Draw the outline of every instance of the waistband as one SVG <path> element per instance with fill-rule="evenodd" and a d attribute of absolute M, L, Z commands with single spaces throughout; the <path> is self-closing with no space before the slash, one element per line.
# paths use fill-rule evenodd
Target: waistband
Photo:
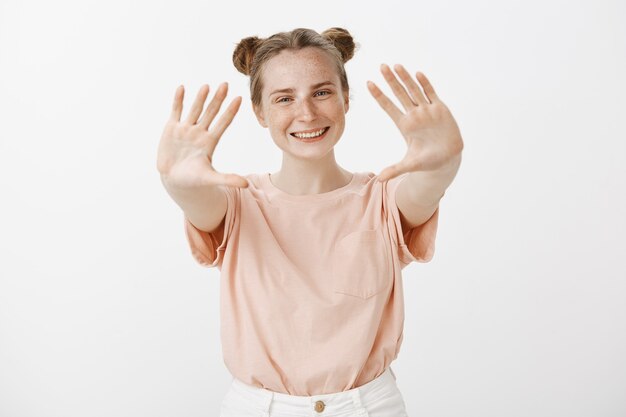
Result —
<path fill-rule="evenodd" d="M 338 414 L 342 414 L 352 411 L 360 411 L 364 409 L 366 404 L 372 403 L 387 395 L 397 392 L 396 377 L 389 365 L 383 373 L 371 381 L 359 387 L 341 392 L 308 396 L 297 396 L 273 391 L 249 385 L 236 378 L 231 382 L 231 390 L 250 405 L 258 409 L 262 415 L 269 416 L 270 406 L 273 413 L 281 414 L 323 416 L 328 417 Z"/>

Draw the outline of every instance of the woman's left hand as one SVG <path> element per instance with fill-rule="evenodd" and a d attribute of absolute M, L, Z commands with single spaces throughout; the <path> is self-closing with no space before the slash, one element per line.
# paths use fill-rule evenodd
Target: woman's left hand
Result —
<path fill-rule="evenodd" d="M 448 108 L 438 97 L 429 81 L 423 73 L 417 72 L 416 77 L 423 87 L 424 95 L 415 81 L 402 65 L 395 65 L 395 69 L 408 90 L 400 83 L 387 65 L 383 64 L 381 68 L 382 74 L 396 96 L 400 101 L 407 113 L 403 113 L 372 81 L 367 82 L 369 91 L 383 109 L 392 119 L 402 134 L 408 146 L 407 152 L 401 161 L 384 169 L 379 176 L 379 181 L 386 181 L 406 172 L 437 170 L 444 167 L 459 156 L 463 148 L 463 141 L 457 124 Z"/>

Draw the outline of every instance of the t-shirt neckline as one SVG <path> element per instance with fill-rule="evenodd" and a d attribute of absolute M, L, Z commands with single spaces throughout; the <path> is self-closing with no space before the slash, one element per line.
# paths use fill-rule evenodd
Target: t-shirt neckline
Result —
<path fill-rule="evenodd" d="M 280 199 L 298 202 L 323 201 L 335 198 L 345 193 L 353 188 L 358 182 L 359 173 L 354 172 L 350 181 L 346 185 L 327 192 L 315 194 L 295 195 L 289 194 L 276 187 L 271 181 L 269 171 L 260 175 L 261 182 L 263 187 L 270 197 L 271 198 L 275 197 Z"/>

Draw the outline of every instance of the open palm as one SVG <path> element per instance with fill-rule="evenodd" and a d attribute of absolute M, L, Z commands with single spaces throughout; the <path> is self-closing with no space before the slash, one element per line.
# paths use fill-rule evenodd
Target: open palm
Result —
<path fill-rule="evenodd" d="M 435 170 L 445 165 L 461 152 L 463 148 L 463 142 L 457 123 L 448 108 L 438 97 L 429 81 L 423 73 L 417 72 L 416 77 L 422 86 L 424 93 L 401 64 L 394 67 L 405 86 L 401 84 L 388 66 L 384 64 L 381 67 L 381 72 L 395 95 L 400 101 L 406 112 L 402 112 L 373 82 L 368 81 L 368 88 L 370 92 L 385 112 L 391 117 L 403 136 L 407 145 L 407 151 L 403 159 L 397 163 L 382 170 L 379 176 L 380 181 L 388 180 L 406 172 Z"/>

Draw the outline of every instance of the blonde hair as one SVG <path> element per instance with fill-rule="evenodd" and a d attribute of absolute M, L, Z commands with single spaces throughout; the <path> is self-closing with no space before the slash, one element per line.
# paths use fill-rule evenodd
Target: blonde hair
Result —
<path fill-rule="evenodd" d="M 250 77 L 250 91 L 252 103 L 257 106 L 261 105 L 263 88 L 262 77 L 264 64 L 283 50 L 299 50 L 306 47 L 316 47 L 328 53 L 335 63 L 343 91 L 349 93 L 349 86 L 344 64 L 352 58 L 357 47 L 350 33 L 344 28 L 334 27 L 324 31 L 320 34 L 313 30 L 305 28 L 297 28 L 288 32 L 279 32 L 265 39 L 255 36 L 243 38 L 236 46 L 232 57 L 234 65 L 238 71 Z"/>

